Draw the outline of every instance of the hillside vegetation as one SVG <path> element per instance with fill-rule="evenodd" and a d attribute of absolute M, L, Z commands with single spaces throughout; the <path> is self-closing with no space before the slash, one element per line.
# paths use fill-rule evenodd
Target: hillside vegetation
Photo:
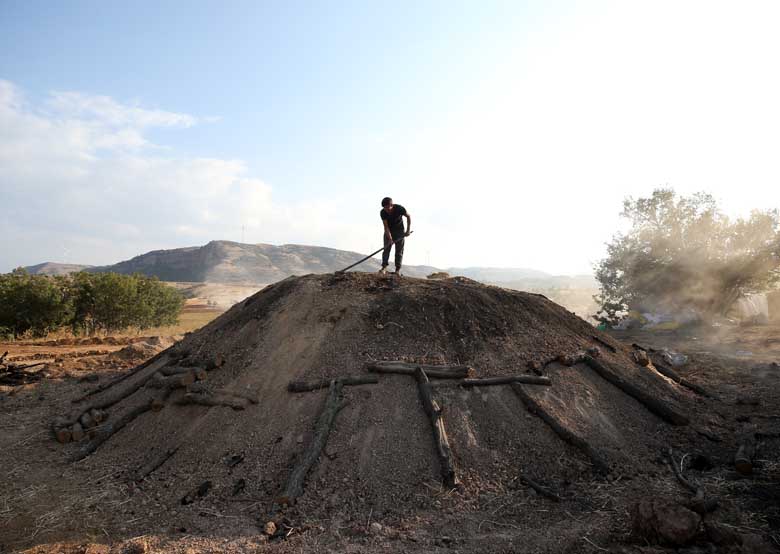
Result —
<path fill-rule="evenodd" d="M 82 272 L 64 276 L 31 275 L 21 269 L 8 274 L 0 275 L 0 336 L 15 338 L 24 336 L 39 337 L 66 327 L 77 334 L 93 334 L 99 332 L 114 332 L 131 328 L 146 329 L 159 326 L 176 324 L 185 299 L 179 292 L 154 278 L 138 275 L 121 275 L 113 273 L 93 274 Z"/>

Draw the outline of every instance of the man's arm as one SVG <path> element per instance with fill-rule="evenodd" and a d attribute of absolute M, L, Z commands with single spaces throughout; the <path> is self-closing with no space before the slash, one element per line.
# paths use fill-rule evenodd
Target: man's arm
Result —
<path fill-rule="evenodd" d="M 407 213 L 403 215 L 406 217 L 407 221 L 407 227 L 406 231 L 405 236 L 409 236 L 411 232 L 411 218 L 408 212 Z"/>
<path fill-rule="evenodd" d="M 383 223 L 385 232 L 385 236 L 388 240 L 392 240 L 392 236 L 390 230 L 387 219 L 383 219 Z"/>

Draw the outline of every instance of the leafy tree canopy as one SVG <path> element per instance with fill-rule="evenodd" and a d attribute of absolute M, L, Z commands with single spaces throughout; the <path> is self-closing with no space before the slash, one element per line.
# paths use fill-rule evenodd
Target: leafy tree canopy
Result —
<path fill-rule="evenodd" d="M 732 220 L 722 213 L 711 195 L 702 192 L 689 196 L 679 196 L 671 189 L 656 189 L 649 198 L 625 199 L 622 215 L 631 225 L 627 232 L 617 234 L 607 246 L 607 257 L 596 265 L 596 277 L 600 284 L 600 294 L 595 297 L 601 308 L 596 318 L 603 322 L 614 323 L 629 310 L 675 313 L 688 310 L 705 319 L 724 314 L 741 294 L 770 290 L 780 282 L 780 218 L 777 210 L 753 211 L 749 218 Z"/>
<path fill-rule="evenodd" d="M 92 334 L 98 332 L 115 332 L 130 328 L 145 329 L 156 326 L 176 324 L 184 301 L 180 293 L 157 279 L 140 275 L 123 275 L 112 273 L 91 274 L 83 272 L 65 276 L 30 275 L 22 269 L 18 269 L 9 274 L 0 275 L 0 334 L 15 337 L 26 335 L 38 337 L 64 327 L 69 327 L 77 334 Z"/>

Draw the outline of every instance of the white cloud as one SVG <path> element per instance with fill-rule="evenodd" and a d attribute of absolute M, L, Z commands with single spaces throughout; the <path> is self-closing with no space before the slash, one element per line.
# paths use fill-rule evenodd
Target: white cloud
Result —
<path fill-rule="evenodd" d="M 205 243 L 214 239 L 240 240 L 243 225 L 247 241 L 284 241 L 291 237 L 318 242 L 329 225 L 327 214 L 314 212 L 306 206 L 281 206 L 274 203 L 270 186 L 249 174 L 244 163 L 238 160 L 165 156 L 148 142 L 143 132 L 152 127 L 191 126 L 199 121 L 193 116 L 126 105 L 106 97 L 96 97 L 78 93 L 55 93 L 41 106 L 30 105 L 13 83 L 0 80 L 0 191 L 5 214 L 1 221 L 0 271 L 47 260 L 94 264 L 112 263 L 149 250 Z"/>

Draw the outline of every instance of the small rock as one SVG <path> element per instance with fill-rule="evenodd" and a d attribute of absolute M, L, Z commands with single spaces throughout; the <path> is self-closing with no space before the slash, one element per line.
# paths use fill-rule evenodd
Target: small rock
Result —
<path fill-rule="evenodd" d="M 370 525 L 370 533 L 373 535 L 379 535 L 383 534 L 384 530 L 383 526 L 380 523 L 376 522 L 372 522 Z"/>
<path fill-rule="evenodd" d="M 270 521 L 265 524 L 264 529 L 264 533 L 269 536 L 273 536 L 276 532 L 277 531 L 277 527 L 275 523 L 272 521 Z"/>
<path fill-rule="evenodd" d="M 297 444 L 302 444 L 304 442 L 304 438 L 303 435 L 299 435 L 296 440 Z"/>
<path fill-rule="evenodd" d="M 635 536 L 653 543 L 668 544 L 681 546 L 690 542 L 697 535 L 702 519 L 698 514 L 674 502 L 666 502 L 655 500 L 642 500 L 634 505 L 631 510 L 632 518 L 632 529 Z"/>

